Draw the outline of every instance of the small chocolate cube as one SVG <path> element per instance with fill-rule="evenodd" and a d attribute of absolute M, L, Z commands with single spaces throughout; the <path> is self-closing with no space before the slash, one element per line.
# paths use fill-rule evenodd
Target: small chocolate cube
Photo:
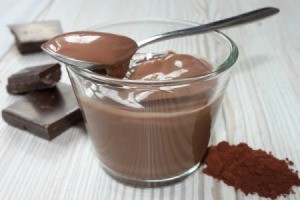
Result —
<path fill-rule="evenodd" d="M 59 21 L 46 21 L 42 22 L 30 23 L 11 25 L 9 26 L 11 31 L 15 37 L 16 44 L 18 49 L 21 54 L 27 54 L 36 52 L 40 52 L 42 51 L 40 47 L 42 44 L 46 42 L 53 37 L 62 33 L 62 29 Z"/>
<path fill-rule="evenodd" d="M 60 64 L 56 63 L 52 64 L 50 64 L 26 68 L 12 75 L 8 78 L 7 91 L 12 94 L 17 94 L 24 93 L 35 90 L 40 89 L 50 88 L 54 86 L 60 80 L 61 76 Z"/>

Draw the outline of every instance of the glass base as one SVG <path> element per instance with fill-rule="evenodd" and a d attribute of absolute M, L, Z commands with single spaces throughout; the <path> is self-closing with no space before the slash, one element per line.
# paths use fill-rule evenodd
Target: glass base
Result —
<path fill-rule="evenodd" d="M 110 169 L 103 165 L 102 166 L 105 172 L 117 181 L 130 186 L 142 188 L 160 187 L 172 185 L 186 178 L 193 173 L 200 167 L 200 163 L 197 164 L 188 170 L 183 173 L 178 175 L 174 177 L 164 179 L 150 180 L 140 179 L 136 179 L 122 175 Z"/>

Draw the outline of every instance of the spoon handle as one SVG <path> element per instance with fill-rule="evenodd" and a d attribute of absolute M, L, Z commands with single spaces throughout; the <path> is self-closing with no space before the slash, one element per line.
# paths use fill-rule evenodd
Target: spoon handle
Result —
<path fill-rule="evenodd" d="M 182 37 L 182 36 L 191 35 L 207 32 L 220 29 L 231 27 L 251 22 L 262 19 L 277 13 L 279 12 L 279 9 L 271 7 L 267 7 L 249 12 L 232 17 L 217 21 L 210 23 L 197 26 L 190 28 L 172 31 L 171 32 L 167 32 L 163 34 L 156 35 L 152 37 L 148 38 L 137 43 L 139 47 L 140 48 L 149 44 L 156 42 L 173 38 Z"/>

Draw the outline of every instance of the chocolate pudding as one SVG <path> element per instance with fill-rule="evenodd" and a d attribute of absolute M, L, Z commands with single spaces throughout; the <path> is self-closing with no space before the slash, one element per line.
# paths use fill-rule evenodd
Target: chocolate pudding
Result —
<path fill-rule="evenodd" d="M 114 88 L 110 86 L 101 86 L 85 82 L 90 94 L 86 97 L 79 95 L 80 102 L 86 121 L 87 128 L 102 163 L 109 173 L 133 179 L 146 180 L 155 180 L 166 179 L 180 175 L 199 164 L 205 153 L 208 144 L 212 122 L 212 114 L 219 106 L 221 97 L 208 101 L 215 89 L 215 80 L 195 82 L 191 85 L 146 88 Z M 171 53 L 154 59 L 144 59 L 134 61 L 124 79 L 137 80 L 162 80 L 177 79 L 200 75 L 210 71 L 213 67 L 206 61 L 189 55 Z"/>

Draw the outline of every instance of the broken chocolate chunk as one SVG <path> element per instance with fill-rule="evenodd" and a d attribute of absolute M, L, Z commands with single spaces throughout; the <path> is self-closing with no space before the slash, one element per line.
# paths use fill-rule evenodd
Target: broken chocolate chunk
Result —
<path fill-rule="evenodd" d="M 21 54 L 25 54 L 37 52 L 41 52 L 42 51 L 40 47 L 43 43 L 47 42 L 50 39 L 57 35 L 62 33 L 62 29 L 59 21 L 46 21 L 42 22 L 30 23 L 22 24 L 10 25 L 9 27 L 11 31 L 15 37 L 16 43 L 18 49 Z"/>
<path fill-rule="evenodd" d="M 26 68 L 10 76 L 8 79 L 7 91 L 12 94 L 17 94 L 24 93 L 35 90 L 40 89 L 50 88 L 54 86 L 60 80 L 61 76 L 60 64 L 56 63 L 58 64 L 50 64 Z"/>
<path fill-rule="evenodd" d="M 60 83 L 55 87 L 50 89 L 44 90 L 35 91 L 28 94 L 18 101 L 6 108 L 2 112 L 2 117 L 7 123 L 20 129 L 26 130 L 35 135 L 45 139 L 50 140 L 54 138 L 73 125 L 77 123 L 82 120 L 82 118 L 75 96 L 71 87 L 66 84 Z"/>

